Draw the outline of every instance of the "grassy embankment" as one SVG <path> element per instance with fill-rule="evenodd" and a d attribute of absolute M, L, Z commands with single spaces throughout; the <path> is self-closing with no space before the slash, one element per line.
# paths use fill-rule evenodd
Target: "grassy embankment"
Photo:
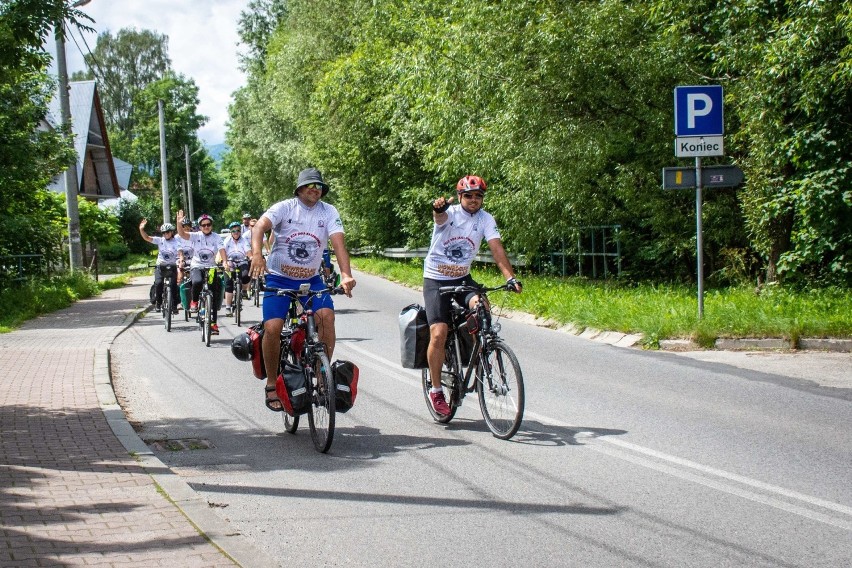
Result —
<path fill-rule="evenodd" d="M 99 283 L 86 273 L 78 273 L 71 275 L 64 275 L 43 279 L 31 280 L 20 285 L 0 290 L 0 333 L 7 333 L 13 330 L 29 319 L 67 307 L 78 300 L 98 295 L 101 291 L 121 287 L 127 284 L 131 276 L 126 274 Z"/>
<path fill-rule="evenodd" d="M 781 338 L 796 340 L 801 337 L 852 337 L 852 290 L 835 288 L 800 291 L 771 286 L 765 287 L 758 293 L 751 287 L 724 288 L 705 291 L 703 320 L 698 321 L 696 291 L 694 287 L 679 285 L 624 284 L 616 282 L 592 282 L 577 278 L 560 278 L 521 274 L 524 290 L 522 294 L 495 294 L 490 298 L 496 306 L 526 312 L 562 325 L 571 324 L 579 329 L 589 328 L 643 334 L 646 347 L 656 348 L 660 339 L 689 338 L 704 346 L 712 346 L 716 338 Z M 383 258 L 357 257 L 352 260 L 357 269 L 408 285 L 419 287 L 422 283 L 422 259 L 400 261 Z M 494 266 L 473 269 L 474 278 L 483 284 L 498 285 L 503 280 Z"/>

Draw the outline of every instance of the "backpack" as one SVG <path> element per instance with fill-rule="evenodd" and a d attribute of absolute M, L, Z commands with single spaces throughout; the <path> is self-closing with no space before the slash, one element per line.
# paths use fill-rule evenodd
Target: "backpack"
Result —
<path fill-rule="evenodd" d="M 344 413 L 351 409 L 356 400 L 359 375 L 359 368 L 352 362 L 343 360 L 339 360 L 332 363 L 332 374 L 335 385 L 335 397 L 336 401 L 335 408 L 336 412 L 340 413 Z"/>
<path fill-rule="evenodd" d="M 276 393 L 284 409 L 289 415 L 294 416 L 300 415 L 309 411 L 311 406 L 311 398 L 308 391 L 306 377 L 302 366 L 286 362 L 285 367 L 282 374 L 278 376 L 276 383 Z"/>
<path fill-rule="evenodd" d="M 411 304 L 403 309 L 399 316 L 400 344 L 401 363 L 404 368 L 419 369 L 428 368 L 427 353 L 430 337 L 429 325 L 427 321 L 425 309 L 418 304 Z"/>

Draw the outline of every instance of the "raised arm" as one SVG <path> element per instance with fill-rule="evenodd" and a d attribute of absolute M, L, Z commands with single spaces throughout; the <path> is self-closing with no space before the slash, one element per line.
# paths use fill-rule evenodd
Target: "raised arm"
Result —
<path fill-rule="evenodd" d="M 139 231 L 142 238 L 149 243 L 153 243 L 153 239 L 146 233 L 144 229 L 147 223 L 147 219 L 143 218 L 139 225 Z"/>

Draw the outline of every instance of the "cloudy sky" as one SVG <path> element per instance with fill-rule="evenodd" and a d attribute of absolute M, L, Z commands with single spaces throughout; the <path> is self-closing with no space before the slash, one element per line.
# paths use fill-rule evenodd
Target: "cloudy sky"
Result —
<path fill-rule="evenodd" d="M 238 45 L 237 23 L 241 12 L 248 3 L 244 0 L 93 0 L 79 8 L 95 20 L 92 25 L 98 32 L 84 35 L 90 49 L 94 50 L 98 33 L 109 31 L 114 35 L 122 28 L 148 29 L 168 36 L 169 56 L 176 71 L 195 81 L 199 88 L 199 113 L 208 117 L 209 121 L 199 132 L 199 137 L 209 145 L 224 142 L 228 107 L 234 91 L 245 83 L 245 77 L 238 67 L 237 53 L 241 49 Z M 68 75 L 85 67 L 80 49 L 86 51 L 86 46 L 81 40 L 79 30 L 70 30 L 80 47 L 70 38 L 66 45 Z"/>

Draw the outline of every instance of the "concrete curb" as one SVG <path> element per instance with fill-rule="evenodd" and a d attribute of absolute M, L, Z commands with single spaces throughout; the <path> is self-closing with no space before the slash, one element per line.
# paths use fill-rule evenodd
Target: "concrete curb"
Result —
<path fill-rule="evenodd" d="M 201 497 L 182 479 L 160 460 L 138 435 L 128 421 L 115 396 L 111 378 L 109 345 L 151 307 L 136 310 L 127 316 L 118 332 L 109 341 L 107 347 L 95 349 L 94 370 L 94 383 L 100 406 L 111 429 L 128 452 L 137 459 L 144 469 L 172 502 L 198 531 L 233 561 L 244 568 L 264 568 L 278 565 L 271 557 L 258 549 L 217 514 L 211 510 L 207 501 Z"/>

